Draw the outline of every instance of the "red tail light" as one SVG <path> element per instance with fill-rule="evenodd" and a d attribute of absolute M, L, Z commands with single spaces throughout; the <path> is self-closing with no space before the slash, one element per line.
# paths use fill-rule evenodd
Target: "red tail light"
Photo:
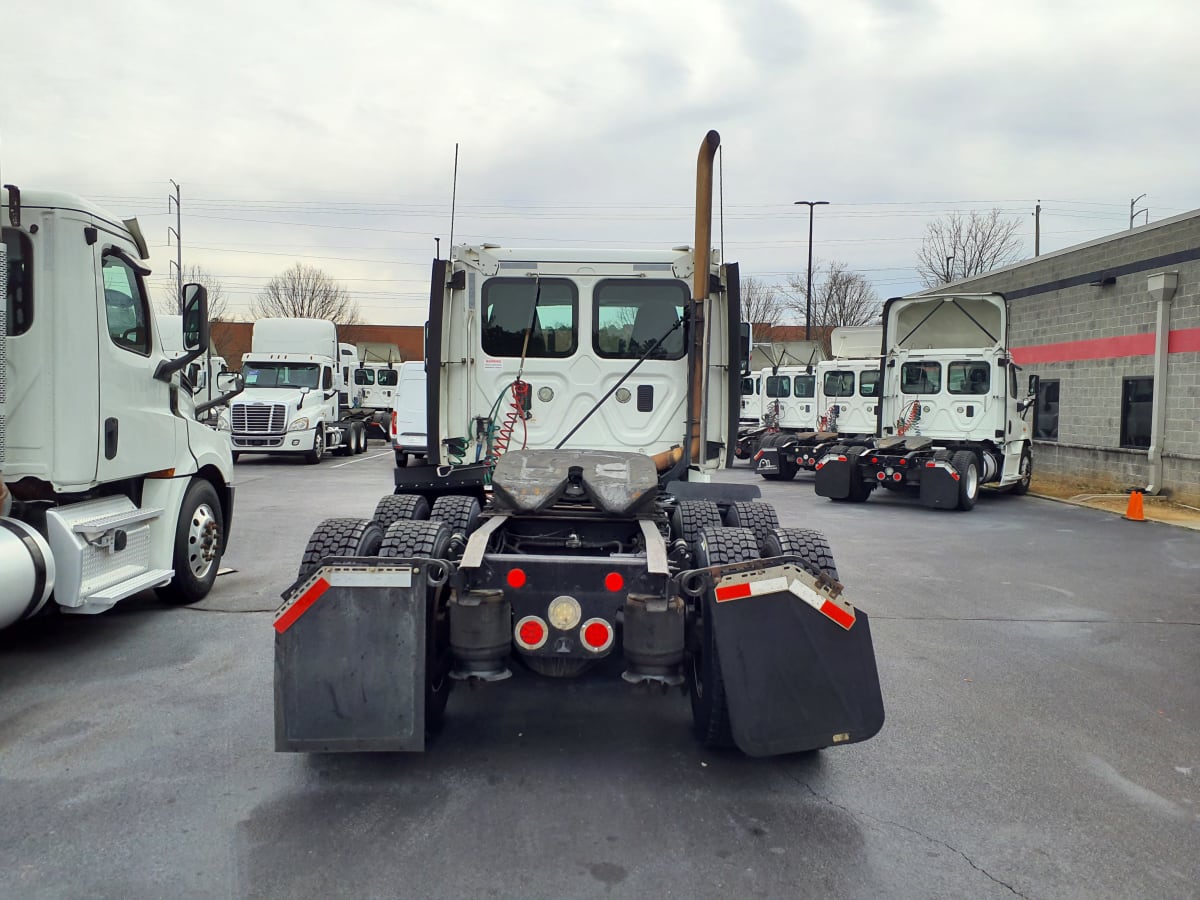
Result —
<path fill-rule="evenodd" d="M 902 481 L 903 476 L 901 473 L 897 472 L 892 475 L 893 481 L 898 482 Z"/>
<path fill-rule="evenodd" d="M 397 436 L 397 414 L 394 409 L 391 414 L 390 425 L 390 432 L 393 439 Z"/>
<path fill-rule="evenodd" d="M 617 572 L 610 572 L 605 577 L 604 582 L 606 589 L 612 592 L 620 591 L 624 585 L 624 580 L 621 574 Z"/>
<path fill-rule="evenodd" d="M 603 619 L 593 618 L 584 623 L 580 632 L 581 639 L 585 648 L 592 652 L 599 653 L 608 649 L 612 644 L 614 637 L 614 631 L 611 625 Z"/>
<path fill-rule="evenodd" d="M 877 480 L 882 481 L 886 479 L 886 472 L 880 471 L 876 473 Z"/>
<path fill-rule="evenodd" d="M 548 637 L 548 627 L 543 620 L 535 616 L 527 616 L 517 622 L 514 632 L 515 642 L 524 650 L 537 650 L 545 644 Z"/>
<path fill-rule="evenodd" d="M 515 588 L 520 588 L 524 586 L 527 580 L 526 573 L 521 568 L 513 568 L 507 573 L 506 580 L 510 587 Z"/>

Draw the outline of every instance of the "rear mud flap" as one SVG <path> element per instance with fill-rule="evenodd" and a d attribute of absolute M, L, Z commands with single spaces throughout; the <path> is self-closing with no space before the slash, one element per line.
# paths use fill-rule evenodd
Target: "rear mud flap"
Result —
<path fill-rule="evenodd" d="M 831 459 L 827 457 L 816 470 L 814 480 L 814 490 L 816 495 L 832 499 L 844 499 L 849 497 L 851 489 L 851 479 L 860 477 L 855 459 L 840 460 L 835 458 Z"/>
<path fill-rule="evenodd" d="M 779 463 L 779 450 L 774 447 L 769 448 L 760 448 L 757 455 L 756 472 L 759 474 L 776 474 L 780 472 Z"/>
<path fill-rule="evenodd" d="M 840 599 L 830 600 L 829 587 L 822 587 L 798 565 L 786 564 L 763 569 L 786 558 L 722 567 L 710 604 L 734 741 L 746 755 L 761 757 L 865 741 L 879 732 L 884 722 L 884 710 L 867 614 Z M 756 585 L 754 593 L 729 589 L 749 579 Z"/>
<path fill-rule="evenodd" d="M 445 569 L 436 561 L 354 558 L 330 558 L 308 578 L 289 589 L 275 619 L 275 746 L 277 751 L 322 752 L 367 751 L 423 751 L 425 740 L 426 603 L 431 566 L 438 578 L 445 578 Z"/>
<path fill-rule="evenodd" d="M 959 482 L 952 470 L 941 466 L 934 466 L 921 469 L 920 494 L 920 502 L 927 507 L 956 509 L 959 502 Z"/>

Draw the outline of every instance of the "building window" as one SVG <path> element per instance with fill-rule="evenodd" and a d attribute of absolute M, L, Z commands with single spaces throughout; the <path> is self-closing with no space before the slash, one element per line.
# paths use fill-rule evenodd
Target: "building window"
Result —
<path fill-rule="evenodd" d="M 1037 402 L 1034 426 L 1035 437 L 1042 440 L 1057 441 L 1059 437 L 1059 408 L 1060 380 L 1041 380 Z"/>
<path fill-rule="evenodd" d="M 1120 447 L 1135 449 L 1146 449 L 1150 447 L 1153 392 L 1153 377 L 1148 377 L 1123 378 L 1122 389 L 1120 439 Z"/>

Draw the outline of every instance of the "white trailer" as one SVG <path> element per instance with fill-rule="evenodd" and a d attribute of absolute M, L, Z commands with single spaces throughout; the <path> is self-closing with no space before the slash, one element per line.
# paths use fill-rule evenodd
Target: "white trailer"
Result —
<path fill-rule="evenodd" d="M 214 582 L 229 531 L 233 506 L 232 463 L 227 441 L 197 421 L 199 408 L 181 382 L 181 372 L 205 352 L 208 341 L 207 298 L 202 285 L 187 285 L 178 341 L 183 355 L 163 351 L 145 285 L 147 249 L 136 219 L 121 220 L 84 199 L 64 193 L 22 192 L 10 185 L 0 195 L 4 239 L 0 243 L 0 283 L 6 286 L 6 302 L 0 305 L 0 628 L 54 607 L 69 613 L 97 613 L 134 594 L 153 587 L 169 602 L 191 603 L 207 595 Z"/>
<path fill-rule="evenodd" d="M 1021 393 L 1017 367 L 1012 361 L 1007 348 L 1007 302 L 1001 294 L 941 294 L 889 300 L 884 309 L 882 390 L 875 438 L 861 445 L 835 447 L 817 464 L 816 494 L 837 500 L 864 501 L 875 487 L 917 493 L 925 506 L 968 510 L 974 507 L 981 484 L 991 483 L 1019 494 L 1028 491 L 1032 470 L 1031 424 L 1026 415 L 1036 396 L 1036 375 L 1030 378 L 1027 397 Z"/>
<path fill-rule="evenodd" d="M 325 320 L 301 318 L 264 318 L 254 322 L 251 351 L 243 356 L 242 369 L 245 391 L 230 407 L 228 421 L 222 420 L 222 426 L 229 428 L 234 460 L 244 453 L 259 453 L 302 456 L 307 463 L 319 463 L 328 450 L 347 455 L 366 450 L 366 431 L 360 393 L 348 380 L 357 362 L 357 351 L 352 344 L 339 344 L 335 324 Z"/>

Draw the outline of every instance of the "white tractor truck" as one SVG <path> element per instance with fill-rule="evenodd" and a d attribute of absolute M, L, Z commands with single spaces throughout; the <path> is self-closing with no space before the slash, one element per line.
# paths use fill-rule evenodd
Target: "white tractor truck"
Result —
<path fill-rule="evenodd" d="M 852 743 L 877 734 L 884 716 L 867 616 L 844 597 L 829 547 L 818 531 L 783 527 L 756 487 L 713 480 L 731 462 L 740 402 L 739 282 L 737 264 L 721 262 L 710 249 L 712 162 L 720 138 L 711 131 L 699 151 L 696 244 L 671 250 L 517 249 L 489 244 L 456 246 L 433 266 L 427 342 L 429 465 L 394 469 L 395 491 L 380 500 L 373 517 L 327 519 L 313 533 L 276 617 L 276 749 L 307 752 L 420 750 L 441 719 L 452 684 L 497 685 L 519 665 L 540 677 L 567 680 L 616 657 L 623 681 L 643 688 L 688 690 L 698 739 L 764 756 Z"/>
<path fill-rule="evenodd" d="M 1032 472 L 1030 407 L 1036 402 L 1038 376 L 1031 376 L 1023 395 L 1018 373 L 1007 349 L 1008 313 L 1005 296 L 994 294 L 940 294 L 890 299 L 884 307 L 882 385 L 875 437 L 869 441 L 832 446 L 817 464 L 814 486 L 818 496 L 862 503 L 876 487 L 915 494 L 928 508 L 973 509 L 982 484 L 990 484 L 1020 494 L 1027 492 Z"/>
<path fill-rule="evenodd" d="M 146 289 L 148 249 L 135 219 L 122 220 L 83 199 L 65 193 L 23 192 L 9 184 L 0 198 L 4 240 L 0 244 L 0 282 L 5 288 L 5 302 L 0 307 L 0 628 L 51 609 L 86 614 L 103 612 L 127 597 L 154 587 L 167 602 L 190 603 L 205 597 L 214 584 L 229 532 L 234 498 L 229 442 L 196 420 L 205 409 L 183 384 L 182 371 L 205 353 L 208 341 L 207 297 L 202 285 L 185 285 L 180 335 L 172 335 L 182 354 L 163 350 Z"/>
<path fill-rule="evenodd" d="M 874 436 L 879 402 L 881 326 L 844 326 L 832 329 L 831 338 L 832 358 L 818 363 L 809 383 L 804 384 L 805 396 L 816 398 L 803 407 L 807 415 L 801 423 L 795 414 L 789 419 L 782 415 L 761 441 L 752 457 L 758 474 L 768 480 L 790 480 L 801 470 L 812 471 L 829 448 L 838 444 L 848 445 L 865 442 Z"/>
<path fill-rule="evenodd" d="M 263 318 L 253 324 L 251 351 L 243 356 L 241 373 L 245 388 L 240 397 L 229 406 L 228 422 L 222 420 L 222 427 L 229 427 L 234 460 L 246 453 L 258 453 L 300 456 L 308 463 L 318 464 L 328 452 L 347 455 L 365 452 L 367 446 L 366 419 L 370 416 L 361 406 L 361 392 L 351 382 L 351 374 L 357 366 L 357 349 L 352 345 L 338 342 L 336 326 L 330 321 L 305 318 Z"/>
<path fill-rule="evenodd" d="M 389 430 L 390 419 L 399 386 L 402 362 L 398 359 L 394 362 L 360 362 L 353 374 L 353 384 L 361 393 L 360 406 L 370 416 L 366 420 L 369 434 L 386 439 L 390 437 Z"/>

